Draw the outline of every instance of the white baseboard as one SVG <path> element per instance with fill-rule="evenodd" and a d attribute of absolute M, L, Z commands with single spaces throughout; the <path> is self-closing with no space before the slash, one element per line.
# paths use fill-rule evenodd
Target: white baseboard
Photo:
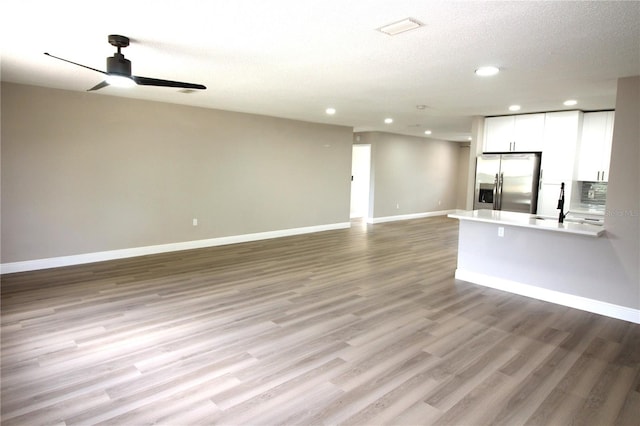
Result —
<path fill-rule="evenodd" d="M 612 304 L 607 302 L 559 292 L 514 281 L 465 270 L 457 269 L 455 273 L 455 278 L 461 280 L 488 287 L 536 299 L 606 316 L 635 323 L 640 324 L 640 310 Z"/>
<path fill-rule="evenodd" d="M 0 274 L 4 274 L 37 270 L 75 265 L 119 259 L 147 255 L 209 247 L 254 241 L 290 236 L 332 230 L 350 228 L 350 222 L 330 224 L 288 229 L 216 238 L 148 246 L 90 253 L 42 259 L 6 263 L 0 264 Z"/>
<path fill-rule="evenodd" d="M 368 223 L 374 224 L 395 221 L 415 219 L 422 218 L 447 215 L 458 211 L 454 209 L 452 210 L 447 210 L 428 212 L 409 214 L 391 216 L 374 218 L 367 218 Z"/>

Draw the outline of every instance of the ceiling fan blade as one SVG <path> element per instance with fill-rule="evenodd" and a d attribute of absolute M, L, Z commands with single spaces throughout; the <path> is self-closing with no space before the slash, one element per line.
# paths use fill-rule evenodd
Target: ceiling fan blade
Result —
<path fill-rule="evenodd" d="M 79 66 L 84 68 L 98 72 L 103 74 L 107 74 L 106 72 L 101 70 L 97 69 L 84 65 L 68 60 L 55 56 L 45 52 L 44 54 L 50 57 Z"/>
<path fill-rule="evenodd" d="M 199 84 L 190 83 L 159 79 L 143 77 L 135 76 L 130 77 L 139 85 L 155 86 L 168 87 L 185 88 L 190 89 L 206 89 L 206 86 Z"/>
<path fill-rule="evenodd" d="M 91 88 L 86 91 L 93 91 L 98 90 L 104 87 L 109 86 L 109 85 L 106 81 L 102 81 L 102 82 Z"/>

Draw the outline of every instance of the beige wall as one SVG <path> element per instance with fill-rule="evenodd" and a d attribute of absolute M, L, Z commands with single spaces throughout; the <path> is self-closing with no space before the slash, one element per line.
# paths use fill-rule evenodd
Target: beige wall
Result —
<path fill-rule="evenodd" d="M 605 226 L 613 255 L 619 260 L 621 269 L 620 274 L 627 277 L 626 287 L 636 307 L 640 310 L 640 142 L 640 76 L 618 79 L 614 127 L 607 195 Z"/>
<path fill-rule="evenodd" d="M 364 132 L 358 134 L 361 143 L 371 144 L 372 203 L 373 209 L 369 217 L 378 218 L 455 209 L 457 197 L 458 161 L 459 143 L 379 132 Z"/>
<path fill-rule="evenodd" d="M 269 117 L 113 97 L 94 93 L 82 93 L 2 83 L 2 195 L 2 263 L 163 244 L 302 227 L 349 222 L 349 209 L 352 128 L 317 124 Z M 199 227 L 192 226 L 192 218 L 199 218 Z"/>

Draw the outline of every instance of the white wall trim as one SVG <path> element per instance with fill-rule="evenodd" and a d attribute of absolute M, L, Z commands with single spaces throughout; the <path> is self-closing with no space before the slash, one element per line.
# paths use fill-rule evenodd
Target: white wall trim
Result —
<path fill-rule="evenodd" d="M 447 210 L 428 212 L 409 214 L 400 215 L 383 217 L 373 218 L 367 218 L 367 222 L 374 224 L 388 222 L 414 219 L 446 215 L 456 212 L 458 210 L 454 209 L 452 210 Z"/>
<path fill-rule="evenodd" d="M 616 305 L 606 302 L 551 290 L 530 285 L 506 279 L 491 276 L 458 268 L 455 273 L 455 278 L 461 280 L 488 287 L 561 305 L 610 317 L 640 324 L 640 311 L 632 308 Z"/>
<path fill-rule="evenodd" d="M 37 270 L 75 265 L 112 260 L 147 255 L 209 247 L 268 239 L 340 229 L 350 228 L 350 222 L 338 223 L 280 230 L 231 236 L 149 246 L 89 253 L 66 256 L 0 264 L 0 273 L 4 274 Z"/>

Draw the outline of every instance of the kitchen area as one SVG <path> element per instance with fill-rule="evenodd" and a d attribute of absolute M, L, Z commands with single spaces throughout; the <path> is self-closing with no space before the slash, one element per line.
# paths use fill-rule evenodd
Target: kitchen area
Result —
<path fill-rule="evenodd" d="M 640 315 L 636 307 L 637 284 L 629 287 L 628 282 L 634 282 L 637 266 L 620 260 L 624 253 L 617 249 L 617 242 L 624 238 L 618 230 L 636 226 L 638 219 L 635 209 L 620 211 L 622 192 L 616 191 L 613 207 L 607 207 L 610 172 L 617 173 L 610 167 L 614 137 L 615 110 L 587 111 L 571 110 L 483 118 L 475 127 L 477 140 L 473 170 L 473 200 L 466 211 L 458 210 L 448 216 L 459 220 L 458 264 L 455 274 L 457 279 L 537 299 L 633 322 L 640 323 Z M 625 116 L 621 129 L 615 129 L 618 135 L 636 131 L 637 123 Z M 634 161 L 618 152 L 617 165 Z M 624 182 L 616 179 L 616 189 L 620 188 Z M 626 137 L 619 147 L 625 148 Z"/>
<path fill-rule="evenodd" d="M 564 182 L 564 221 L 603 225 L 606 206 L 607 184 L 615 115 L 615 111 L 562 111 L 554 112 L 492 117 L 485 118 L 482 152 L 476 160 L 473 210 L 484 209 L 528 213 L 534 215 L 540 220 L 559 220 L 558 204 L 562 186 Z"/>

